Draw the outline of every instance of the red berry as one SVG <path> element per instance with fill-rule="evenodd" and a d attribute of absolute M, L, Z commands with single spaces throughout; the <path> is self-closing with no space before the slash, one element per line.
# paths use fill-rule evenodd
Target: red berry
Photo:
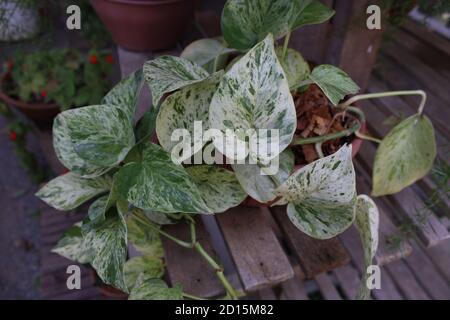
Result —
<path fill-rule="evenodd" d="M 8 60 L 7 65 L 8 71 L 11 71 L 14 65 L 12 60 L 10 60 L 12 59 Z"/>
<path fill-rule="evenodd" d="M 17 133 L 15 131 L 11 130 L 9 133 L 9 137 L 10 141 L 14 141 L 13 142 L 17 140 Z"/>
<path fill-rule="evenodd" d="M 45 98 L 47 96 L 47 92 L 44 88 L 43 90 L 41 90 L 40 94 L 42 98 Z"/>
<path fill-rule="evenodd" d="M 95 55 L 91 55 L 89 58 L 89 62 L 92 64 L 96 64 L 98 63 L 97 56 Z"/>
<path fill-rule="evenodd" d="M 113 56 L 111 55 L 107 55 L 105 58 L 106 62 L 110 64 L 113 64 Z"/>

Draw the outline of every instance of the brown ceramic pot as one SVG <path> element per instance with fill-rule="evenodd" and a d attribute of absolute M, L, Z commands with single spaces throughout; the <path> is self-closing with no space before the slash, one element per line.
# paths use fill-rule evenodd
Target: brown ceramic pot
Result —
<path fill-rule="evenodd" d="M 164 49 L 173 47 L 178 39 L 180 39 L 185 31 L 190 20 L 193 16 L 194 10 L 194 0 L 91 0 L 92 5 L 117 44 L 125 49 L 133 51 L 146 51 Z"/>
<path fill-rule="evenodd" d="M 37 103 L 29 103 L 18 100 L 10 96 L 3 91 L 4 83 L 6 81 L 7 73 L 0 77 L 0 100 L 4 101 L 8 105 L 19 110 L 36 123 L 39 124 L 47 124 L 51 123 L 56 115 L 60 112 L 60 108 L 57 104 Z"/>

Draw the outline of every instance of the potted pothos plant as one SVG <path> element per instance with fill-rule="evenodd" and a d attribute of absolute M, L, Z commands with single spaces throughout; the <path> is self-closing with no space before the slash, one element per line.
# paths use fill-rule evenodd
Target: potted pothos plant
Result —
<path fill-rule="evenodd" d="M 353 105 L 356 101 L 385 96 L 408 94 L 425 95 L 421 90 L 357 95 L 345 100 L 345 96 L 357 93 L 358 87 L 345 72 L 331 65 L 318 65 L 311 70 L 298 51 L 288 48 L 290 32 L 299 27 L 325 21 L 335 12 L 317 1 L 291 1 L 233 0 L 226 3 L 222 15 L 223 39 L 201 39 L 188 46 L 180 57 L 162 56 L 145 63 L 142 68 L 121 81 L 105 96 L 100 104 L 66 111 L 56 117 L 53 128 L 54 145 L 58 158 L 71 171 L 49 182 L 36 195 L 58 210 L 70 210 L 96 197 L 83 221 L 73 226 L 52 251 L 81 263 L 90 263 L 103 281 L 128 293 L 130 299 L 197 299 L 177 284 L 169 288 L 161 278 L 165 269 L 160 237 L 166 237 L 180 245 L 194 250 L 212 266 L 225 289 L 227 298 L 237 299 L 242 293 L 234 289 L 223 273 L 220 263 L 208 255 L 196 239 L 194 216 L 198 214 L 219 214 L 252 198 L 262 205 L 287 205 L 287 215 L 299 231 L 317 239 L 328 239 L 339 235 L 354 223 L 360 232 L 365 254 L 365 264 L 370 265 L 377 248 L 378 210 L 368 195 L 356 195 L 355 172 L 352 162 L 352 146 L 356 138 L 370 139 L 379 143 L 374 166 L 372 196 L 396 193 L 429 172 L 435 156 L 434 130 L 429 120 L 423 113 L 424 97 L 416 114 L 404 120 L 380 141 L 360 131 L 365 121 L 364 113 Z M 133 121 L 138 96 L 144 77 L 151 91 L 154 103 L 138 122 Z M 187 242 L 165 232 L 162 225 L 187 222 L 192 233 L 192 241 Z M 127 260 L 127 243 L 132 244 L 143 255 Z M 365 286 L 365 272 L 357 298 L 369 298 L 370 292 Z M 317 159 L 308 155 L 302 145 L 308 145 L 316 151 Z M 198 164 L 195 158 L 206 159 L 209 154 L 216 161 Z M 229 141 L 246 152 L 233 153 Z M 253 139 L 259 130 L 270 133 Z M 278 46 L 275 41 L 284 37 L 284 45 Z M 272 170 L 274 162 L 278 163 L 278 170 Z M 157 139 L 151 138 L 155 130 Z"/>
<path fill-rule="evenodd" d="M 108 90 L 109 82 L 107 77 L 110 73 L 113 60 L 112 55 L 108 52 L 100 52 L 93 50 L 86 55 L 74 49 L 54 49 L 49 51 L 21 52 L 16 54 L 5 62 L 3 71 L 0 75 L 0 99 L 10 106 L 18 109 L 33 120 L 39 123 L 51 122 L 55 115 L 62 110 L 97 103 L 101 100 L 103 96 Z"/>

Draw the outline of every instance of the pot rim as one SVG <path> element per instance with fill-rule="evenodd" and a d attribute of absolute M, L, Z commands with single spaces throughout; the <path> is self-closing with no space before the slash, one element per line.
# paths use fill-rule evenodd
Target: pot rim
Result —
<path fill-rule="evenodd" d="M 170 4 L 184 2 L 191 2 L 194 0 L 144 0 L 140 1 L 136 0 L 92 0 L 92 2 L 98 1 L 109 2 L 119 4 L 124 4 L 142 6 L 154 6 Z"/>

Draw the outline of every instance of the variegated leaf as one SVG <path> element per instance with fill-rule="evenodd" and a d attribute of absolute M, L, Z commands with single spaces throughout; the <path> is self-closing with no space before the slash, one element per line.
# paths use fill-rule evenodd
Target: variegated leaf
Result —
<path fill-rule="evenodd" d="M 262 40 L 270 33 L 277 39 L 287 34 L 290 29 L 290 18 L 293 7 L 292 0 L 281 0 L 277 1 L 267 0 L 228 0 L 223 9 L 221 22 L 222 26 L 222 32 L 226 41 L 230 46 L 239 50 L 247 50 Z"/>
<path fill-rule="evenodd" d="M 178 222 L 178 221 L 182 216 L 181 214 L 171 213 L 164 213 L 147 210 L 143 211 L 143 212 L 146 217 L 153 222 L 159 225 L 163 225 L 174 224 Z M 140 209 L 134 208 L 136 209 L 134 210 L 142 210 Z"/>
<path fill-rule="evenodd" d="M 156 128 L 156 120 L 158 112 L 158 110 L 152 106 L 151 106 L 149 110 L 145 112 L 141 119 L 137 122 L 135 129 L 135 135 L 137 143 L 139 143 L 147 139 L 150 139 Z"/>
<path fill-rule="evenodd" d="M 308 64 L 299 52 L 293 49 L 288 48 L 285 57 L 283 58 L 283 47 L 277 47 L 276 52 L 277 56 L 284 71 L 289 85 L 290 90 L 296 90 L 302 82 L 307 79 L 307 78 L 310 73 L 310 69 Z"/>
<path fill-rule="evenodd" d="M 209 123 L 208 119 L 210 103 L 213 96 L 222 77 L 223 71 L 214 74 L 202 81 L 187 86 L 169 96 L 161 105 L 156 122 L 156 130 L 159 142 L 164 149 L 170 153 L 175 146 L 182 148 L 183 152 L 178 159 L 179 163 L 191 157 L 192 155 L 201 150 L 206 141 L 203 141 L 203 132 L 209 129 Z M 176 129 L 180 130 L 185 129 L 190 133 L 190 141 L 185 142 L 172 139 L 172 135 Z M 194 121 L 202 121 L 198 124 L 201 130 L 194 130 Z"/>
<path fill-rule="evenodd" d="M 150 279 L 143 274 L 140 274 L 136 282 L 131 291 L 128 299 L 131 300 L 183 300 L 183 294 L 181 285 L 178 284 L 171 288 L 168 287 L 165 282 L 159 279 Z"/>
<path fill-rule="evenodd" d="M 425 116 L 413 115 L 395 126 L 384 138 L 378 148 L 376 153 L 373 171 L 373 185 L 372 196 L 378 196 L 392 194 L 400 191 L 426 175 L 432 167 L 436 154 L 436 146 L 434 130 L 431 121 Z"/>
<path fill-rule="evenodd" d="M 141 254 L 154 257 L 163 257 L 163 252 L 162 243 L 160 238 L 159 233 L 149 226 L 150 221 L 148 221 L 146 217 L 141 210 L 134 208 L 132 214 L 127 218 L 127 222 L 128 234 L 129 240 L 133 245 Z"/>
<path fill-rule="evenodd" d="M 296 126 L 296 114 L 294 104 L 285 75 L 275 53 L 272 36 L 268 35 L 265 39 L 254 47 L 231 68 L 224 76 L 211 102 L 209 119 L 211 128 L 219 129 L 227 140 L 225 144 L 221 138 L 214 138 L 214 145 L 221 153 L 232 159 L 241 159 L 246 155 L 239 150 L 237 154 L 227 144 L 229 140 L 234 146 L 234 141 L 239 141 L 246 146 L 246 151 L 249 151 L 251 157 L 265 163 L 279 154 L 288 146 L 292 139 Z M 252 130 L 258 135 L 257 143 L 250 143 L 241 135 Z M 270 129 L 278 132 L 278 136 L 261 135 L 260 129 Z"/>
<path fill-rule="evenodd" d="M 128 115 L 131 122 L 136 109 L 137 102 L 142 84 L 142 69 L 139 69 L 126 77 L 119 82 L 114 88 L 109 91 L 102 101 L 102 104 L 119 107 L 124 110 Z"/>
<path fill-rule="evenodd" d="M 230 48 L 227 48 L 223 42 L 218 39 L 205 38 L 197 40 L 189 44 L 183 51 L 180 56 L 181 57 L 191 61 L 201 66 L 209 72 L 212 73 L 224 68 L 228 57 L 229 53 L 236 51 Z"/>
<path fill-rule="evenodd" d="M 357 84 L 353 82 L 349 75 L 342 70 L 334 66 L 330 65 L 320 65 L 313 69 L 312 73 L 309 76 L 309 80 L 304 81 L 302 84 L 306 84 L 315 83 L 321 88 L 324 93 L 332 103 L 335 107 L 345 96 L 349 94 L 353 94 L 357 93 L 360 89 Z"/>
<path fill-rule="evenodd" d="M 141 209 L 172 213 L 181 212 L 190 213 L 209 212 L 210 210 L 205 204 L 201 197 L 201 193 L 191 179 L 183 167 L 172 162 L 170 155 L 159 146 L 147 142 L 143 147 L 142 163 L 130 163 L 121 168 L 115 177 L 119 194 L 135 206 Z"/>
<path fill-rule="evenodd" d="M 82 178 L 72 172 L 69 172 L 54 179 L 49 182 L 36 193 L 36 196 L 45 202 L 50 206 L 56 209 L 64 211 L 74 209 L 86 201 L 104 192 L 108 191 L 111 187 L 112 181 L 110 177 L 104 176 L 91 179 Z"/>
<path fill-rule="evenodd" d="M 316 161 L 302 168 L 289 177 L 285 183 L 278 189 L 279 195 L 288 202 L 287 212 L 290 219 L 297 228 L 312 237 L 319 239 L 329 239 L 341 233 L 351 225 L 354 219 L 354 212 L 353 208 L 356 195 L 355 184 L 355 174 L 352 159 L 351 146 L 344 145 L 336 153 Z"/>
<path fill-rule="evenodd" d="M 94 252 L 90 248 L 86 248 L 83 244 L 83 239 L 81 231 L 81 223 L 77 223 L 67 230 L 62 237 L 51 251 L 60 255 L 66 258 L 77 262 L 83 264 L 88 263 L 92 261 L 94 256 Z"/>
<path fill-rule="evenodd" d="M 202 195 L 202 197 L 208 207 L 215 213 L 223 212 L 232 207 L 239 205 L 247 196 L 247 195 L 240 185 L 234 173 L 218 166 L 206 165 L 197 165 L 186 168 L 186 170 L 196 184 Z"/>
<path fill-rule="evenodd" d="M 100 224 L 95 225 L 90 231 L 83 235 L 85 246 L 89 247 L 94 252 L 94 257 L 91 264 L 102 281 L 126 292 L 127 288 L 124 281 L 123 269 L 127 256 L 127 227 L 122 217 L 116 211 L 114 214 L 108 215 L 104 221 Z"/>
<path fill-rule="evenodd" d="M 161 278 L 164 273 L 164 264 L 161 258 L 149 256 L 139 256 L 128 260 L 125 264 L 124 268 L 124 272 L 125 284 L 130 291 L 135 284 L 138 277 L 141 273 L 148 278 Z"/>
<path fill-rule="evenodd" d="M 292 25 L 292 30 L 306 25 L 320 24 L 330 19 L 335 13 L 335 11 L 328 7 L 324 5 L 318 0 L 307 0 L 299 1 L 293 1 L 298 5 L 297 10 L 294 10 L 293 14 Z"/>
<path fill-rule="evenodd" d="M 147 61 L 144 65 L 143 70 L 145 79 L 150 88 L 153 100 L 153 105 L 157 106 L 164 94 L 174 91 L 188 85 L 202 80 L 208 76 L 208 72 L 196 64 L 186 59 L 172 56 L 161 56 L 153 60 Z"/>
<path fill-rule="evenodd" d="M 53 130 L 53 140 L 55 151 L 59 159 L 67 168 L 84 177 L 93 177 L 101 175 L 122 161 L 135 143 L 133 129 L 132 125 L 126 112 L 118 107 L 103 105 L 98 105 L 68 110 L 59 114 L 54 121 Z"/>
<path fill-rule="evenodd" d="M 364 195 L 360 195 L 356 198 L 355 207 L 355 224 L 360 235 L 364 252 L 364 266 L 362 274 L 363 274 L 357 296 L 357 299 L 370 299 L 370 290 L 367 285 L 368 274 L 366 271 L 369 266 L 372 265 L 372 261 L 376 253 L 378 246 L 379 213 L 376 205 L 370 197 Z"/>
<path fill-rule="evenodd" d="M 277 173 L 272 177 L 269 175 L 262 175 L 262 168 L 256 164 L 234 164 L 232 167 L 236 174 L 236 176 L 244 190 L 254 199 L 262 203 L 266 203 L 275 199 L 277 195 L 276 190 L 278 186 L 286 181 L 294 167 L 294 155 L 290 149 L 285 149 L 279 156 L 279 168 Z"/>

